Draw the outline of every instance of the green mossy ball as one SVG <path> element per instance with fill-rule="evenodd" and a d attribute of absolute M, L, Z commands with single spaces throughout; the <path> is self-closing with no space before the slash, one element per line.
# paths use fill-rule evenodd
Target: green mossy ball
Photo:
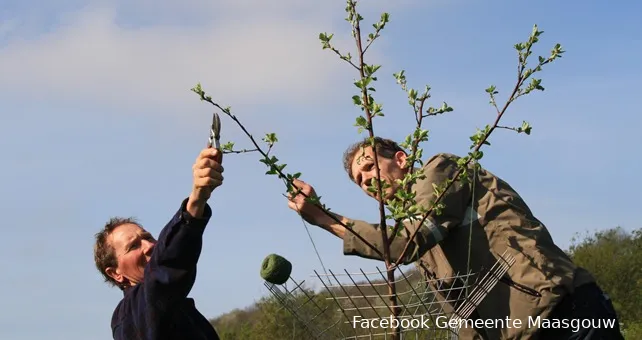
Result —
<path fill-rule="evenodd" d="M 275 284 L 280 285 L 285 283 L 289 279 L 292 269 L 292 264 L 288 260 L 283 257 L 276 254 L 269 254 L 264 260 L 262 264 L 260 273 L 262 278 L 266 281 Z"/>

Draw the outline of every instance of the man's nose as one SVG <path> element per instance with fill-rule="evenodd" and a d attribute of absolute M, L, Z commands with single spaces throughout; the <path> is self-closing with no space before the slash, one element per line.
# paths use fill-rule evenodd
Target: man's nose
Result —
<path fill-rule="evenodd" d="M 143 240 L 143 250 L 146 255 L 151 255 L 153 249 L 156 243 L 145 240 Z"/>
<path fill-rule="evenodd" d="M 363 189 L 367 190 L 370 187 L 372 183 L 372 179 L 374 179 L 370 176 L 366 177 L 365 178 L 362 182 Z"/>

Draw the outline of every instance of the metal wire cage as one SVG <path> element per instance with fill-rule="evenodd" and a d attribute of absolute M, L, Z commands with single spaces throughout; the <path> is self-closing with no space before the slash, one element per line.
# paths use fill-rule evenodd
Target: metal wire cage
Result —
<path fill-rule="evenodd" d="M 318 293 L 311 291 L 304 280 L 296 281 L 291 277 L 284 285 L 276 285 L 265 281 L 264 285 L 282 308 L 292 315 L 307 335 L 305 339 L 318 340 L 335 340 L 396 339 L 400 340 L 421 339 L 458 339 L 459 330 L 466 325 L 466 320 L 488 293 L 516 261 L 509 253 L 503 252 L 492 267 L 477 273 L 470 272 L 456 275 L 447 278 L 427 279 L 417 269 L 403 271 L 399 269 L 395 279 L 396 294 L 390 295 L 386 272 L 378 269 L 372 272 L 359 271 L 351 273 L 346 270 L 341 273 L 335 273 L 330 270 L 328 274 L 321 274 L 315 271 L 312 278 L 323 286 Z M 393 295 L 395 303 L 391 303 Z"/>

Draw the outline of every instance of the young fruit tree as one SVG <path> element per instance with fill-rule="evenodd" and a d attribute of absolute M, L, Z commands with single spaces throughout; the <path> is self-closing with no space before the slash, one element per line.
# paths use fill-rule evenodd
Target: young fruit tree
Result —
<path fill-rule="evenodd" d="M 534 47 L 543 33 L 535 24 L 527 40 L 514 45 L 517 55 L 517 70 L 515 82 L 504 103 L 500 105 L 496 99 L 499 92 L 496 86 L 492 85 L 485 89 L 490 99 L 490 104 L 495 114 L 491 123 L 470 136 L 471 144 L 467 154 L 460 159 L 455 176 L 442 183 L 434 183 L 434 198 L 428 206 L 415 202 L 416 193 L 411 190 L 412 185 L 423 178 L 422 171 L 412 171 L 423 166 L 422 158 L 423 154 L 422 144 L 428 141 L 428 130 L 423 127 L 425 119 L 450 112 L 454 109 L 445 102 L 432 108 L 428 102 L 431 97 L 430 86 L 425 86 L 422 92 L 408 86 L 404 69 L 391 75 L 404 92 L 416 123 L 401 145 L 407 151 L 408 173 L 397 183 L 400 187 L 391 199 L 379 199 L 379 225 L 389 227 L 381 229 L 381 246 L 377 247 L 353 231 L 350 224 L 342 224 L 317 197 L 305 197 L 309 201 L 316 205 L 327 215 L 346 228 L 346 232 L 352 233 L 384 260 L 387 275 L 389 299 L 393 317 L 398 316 L 399 311 L 395 283 L 395 272 L 409 249 L 410 242 L 420 229 L 415 227 L 410 234 L 409 240 L 398 258 L 391 258 L 390 245 L 405 227 L 403 221 L 411 221 L 416 225 L 421 225 L 432 215 L 439 215 L 444 206 L 441 201 L 444 195 L 455 182 L 471 184 L 471 176 L 480 166 L 480 161 L 484 155 L 482 148 L 489 144 L 490 135 L 500 128 L 526 134 L 531 134 L 531 125 L 525 121 L 518 127 L 501 126 L 500 122 L 514 101 L 534 91 L 543 91 L 542 80 L 534 77 L 546 65 L 561 57 L 564 52 L 560 44 L 554 46 L 547 57 L 540 56 L 533 62 L 531 57 Z M 383 192 L 392 185 L 381 179 L 377 149 L 374 144 L 376 140 L 375 122 L 385 117 L 383 107 L 373 96 L 381 65 L 369 64 L 366 53 L 381 35 L 390 21 L 390 15 L 384 12 L 367 33 L 363 24 L 364 19 L 358 10 L 358 0 L 347 0 L 345 20 L 349 23 L 354 42 L 354 50 L 350 52 L 341 51 L 332 44 L 334 34 L 324 33 L 318 34 L 322 48 L 335 54 L 353 70 L 357 76 L 354 82 L 355 93 L 351 94 L 353 104 L 359 108 L 355 123 L 358 134 L 367 134 L 366 139 L 374 151 L 374 162 L 376 169 L 376 179 L 368 189 L 379 197 L 384 197 Z M 225 153 L 257 152 L 261 155 L 259 161 L 267 166 L 267 174 L 276 176 L 283 181 L 288 193 L 292 195 L 303 194 L 293 181 L 302 174 L 286 172 L 286 165 L 271 153 L 278 139 L 275 133 L 267 133 L 263 139 L 264 144 L 259 143 L 232 112 L 230 107 L 220 106 L 198 83 L 192 90 L 204 101 L 212 105 L 234 121 L 246 135 L 252 146 L 241 150 L 234 150 L 235 142 L 229 142 L 221 146 Z"/>

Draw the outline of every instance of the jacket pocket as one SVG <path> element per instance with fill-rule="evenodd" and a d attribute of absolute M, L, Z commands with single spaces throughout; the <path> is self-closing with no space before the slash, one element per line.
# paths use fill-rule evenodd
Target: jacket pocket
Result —
<path fill-rule="evenodd" d="M 517 290 L 528 295 L 535 297 L 541 297 L 542 295 L 537 291 L 527 286 L 518 283 L 505 276 L 500 279 L 500 282 L 504 283 L 512 288 Z"/>

